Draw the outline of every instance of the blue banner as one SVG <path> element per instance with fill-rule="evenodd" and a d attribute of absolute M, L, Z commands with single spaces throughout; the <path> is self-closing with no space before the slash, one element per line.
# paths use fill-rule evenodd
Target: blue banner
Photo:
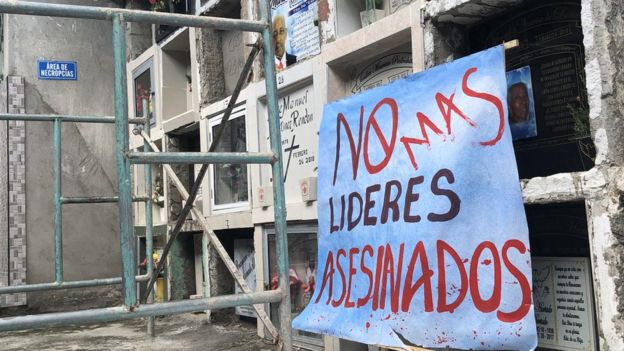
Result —
<path fill-rule="evenodd" d="M 77 66 L 76 62 L 72 61 L 58 61 L 38 60 L 38 79 L 43 80 L 77 80 Z"/>
<path fill-rule="evenodd" d="M 320 129 L 318 195 L 319 232 L 318 264 L 315 291 L 307 307 L 293 322 L 293 328 L 373 344 L 396 347 L 416 346 L 437 348 L 529 350 L 537 347 L 536 330 L 531 294 L 531 265 L 527 226 L 507 115 L 504 49 L 499 46 L 326 105 Z"/>

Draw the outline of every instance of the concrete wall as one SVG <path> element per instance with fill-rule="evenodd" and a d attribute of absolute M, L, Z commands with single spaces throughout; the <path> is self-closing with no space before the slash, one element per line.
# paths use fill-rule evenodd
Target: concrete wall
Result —
<path fill-rule="evenodd" d="M 137 23 L 131 22 L 126 24 L 127 62 L 135 59 L 152 45 L 153 41 L 152 34 L 152 25 L 148 23 Z M 149 10 L 148 3 L 149 2 L 127 1 L 124 8 L 131 10 Z"/>
<path fill-rule="evenodd" d="M 6 44 L 8 74 L 25 77 L 26 113 L 42 113 L 88 115 L 113 115 L 113 89 L 112 24 L 102 21 L 25 16 L 7 16 Z M 28 283 L 53 282 L 54 277 L 52 178 L 52 123 L 31 122 L 26 125 L 26 149 L 27 257 Z M 97 205 L 68 205 L 64 207 L 63 228 L 65 281 L 120 276 L 119 236 L 117 207 L 113 205 Z M 63 196 L 116 195 L 116 171 L 114 149 L 114 129 L 112 125 L 66 123 L 62 129 L 63 156 L 62 160 Z M 37 59 L 77 61 L 78 81 L 46 81 L 37 79 Z M 79 296 L 79 291 L 65 293 L 38 293 L 29 295 L 29 307 L 45 309 L 64 300 L 64 296 Z M 112 1 L 67 1 L 68 4 L 117 7 Z M 95 289 L 104 295 L 110 295 L 110 287 Z M 93 298 L 94 291 L 88 293 Z"/>
<path fill-rule="evenodd" d="M 597 302 L 597 313 L 601 351 L 624 350 L 624 286 L 621 281 L 624 277 L 624 196 L 624 185 L 622 173 L 624 162 L 624 57 L 624 5 L 622 1 L 583 0 L 581 14 L 583 28 L 586 64 L 585 68 L 589 105 L 589 113 L 592 138 L 597 148 L 596 165 L 597 174 L 606 181 L 605 186 L 598 195 L 587 200 L 588 215 L 591 219 L 590 234 L 595 293 Z"/>

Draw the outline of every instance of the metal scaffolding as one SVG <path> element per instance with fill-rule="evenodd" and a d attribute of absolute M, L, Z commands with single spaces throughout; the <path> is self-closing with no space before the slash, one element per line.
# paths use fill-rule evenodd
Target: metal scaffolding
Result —
<path fill-rule="evenodd" d="M 268 0 L 260 0 L 260 20 L 238 20 L 201 16 L 159 13 L 147 11 L 0 0 L 0 13 L 89 19 L 112 21 L 113 31 L 115 116 L 84 116 L 17 114 L 0 113 L 0 120 L 45 121 L 53 122 L 54 228 L 55 266 L 55 282 L 49 283 L 0 287 L 1 294 L 122 284 L 123 305 L 118 307 L 24 316 L 0 319 L 0 331 L 4 331 L 131 319 L 148 317 L 148 333 L 154 334 L 154 316 L 204 311 L 253 304 L 259 318 L 276 341 L 286 350 L 292 349 L 286 222 L 283 175 L 273 47 L 271 43 L 270 4 Z M 145 102 L 143 118 L 128 118 L 125 22 L 138 22 L 179 26 L 256 32 L 261 34 L 260 44 L 255 46 L 244 68 L 211 148 L 208 152 L 162 153 L 150 139 L 150 119 Z M 276 238 L 276 249 L 279 278 L 279 289 L 271 291 L 252 292 L 203 216 L 194 205 L 199 185 L 207 169 L 207 163 L 269 164 L 272 168 Z M 155 270 L 151 258 L 153 239 L 151 195 L 151 164 L 162 164 L 181 194 L 186 200 L 186 204 L 170 236 L 167 246 L 174 240 L 189 212 L 199 213 L 200 223 L 205 230 L 202 251 L 205 260 L 208 240 L 213 246 L 244 293 L 224 296 L 208 297 L 206 292 L 203 299 L 150 304 L 150 288 L 162 266 L 166 252 Z M 70 204 L 114 203 L 118 203 L 120 228 L 121 277 L 68 282 L 63 279 L 62 227 L 62 206 Z M 61 186 L 61 126 L 62 122 L 115 123 L 117 172 L 119 196 L 99 197 L 63 197 Z M 213 152 L 253 61 L 262 47 L 268 110 L 271 153 L 221 153 Z M 135 261 L 135 237 L 133 227 L 132 202 L 144 202 L 146 215 L 146 240 L 147 274 L 137 276 L 137 265 Z M 190 192 L 186 191 L 168 164 L 203 164 L 197 180 Z M 147 196 L 132 196 L 131 164 L 144 164 Z M 129 152 L 129 124 L 143 125 L 144 148 L 142 152 Z M 279 303 L 279 333 L 262 307 L 266 303 Z M 141 305 L 137 295 L 137 281 L 148 281 L 146 304 Z"/>

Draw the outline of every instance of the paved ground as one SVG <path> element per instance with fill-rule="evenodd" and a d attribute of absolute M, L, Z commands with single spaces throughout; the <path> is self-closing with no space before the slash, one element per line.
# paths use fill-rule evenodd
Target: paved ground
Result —
<path fill-rule="evenodd" d="M 127 350 L 180 350 L 249 351 L 274 350 L 274 346 L 262 340 L 257 336 L 255 323 L 242 321 L 228 324 L 206 324 L 204 314 L 185 314 L 176 316 L 157 318 L 156 323 L 157 336 L 153 338 L 146 335 L 145 320 L 137 320 L 68 328 L 0 333 L 0 349 L 5 351 L 30 350 L 86 350 L 90 351 Z"/>

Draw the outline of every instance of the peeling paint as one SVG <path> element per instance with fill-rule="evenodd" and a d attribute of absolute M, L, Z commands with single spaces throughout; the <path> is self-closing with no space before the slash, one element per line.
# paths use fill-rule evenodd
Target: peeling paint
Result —
<path fill-rule="evenodd" d="M 601 114 L 601 105 L 602 87 L 600 79 L 587 79 L 586 85 L 588 94 L 588 98 L 590 107 L 589 115 L 590 119 L 594 119 L 598 118 Z M 595 58 L 588 61 L 585 68 L 586 77 L 600 77 L 600 65 L 597 58 Z"/>
<path fill-rule="evenodd" d="M 318 3 L 318 15 L 319 21 L 328 21 L 329 19 L 330 12 L 328 0 L 319 0 Z"/>
<path fill-rule="evenodd" d="M 598 165 L 606 163 L 608 155 L 609 148 L 606 130 L 603 127 L 595 131 L 594 137 L 594 141 L 596 149 L 596 158 L 595 163 Z"/>
<path fill-rule="evenodd" d="M 336 20 L 335 2 L 327 0 L 319 0 L 318 5 L 318 13 L 321 45 L 323 45 L 332 42 L 336 39 L 336 28 L 335 24 Z"/>

